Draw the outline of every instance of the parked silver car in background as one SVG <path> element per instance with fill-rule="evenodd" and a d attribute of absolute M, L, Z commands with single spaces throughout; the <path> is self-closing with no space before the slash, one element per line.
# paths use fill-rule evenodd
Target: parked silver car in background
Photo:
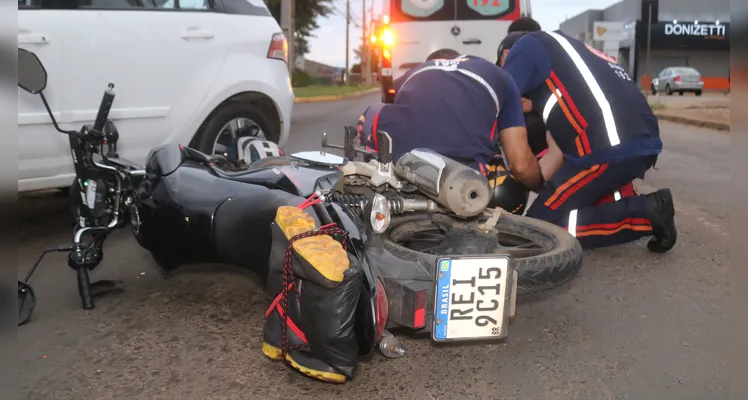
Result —
<path fill-rule="evenodd" d="M 704 83 L 700 74 L 696 69 L 689 67 L 667 67 L 659 75 L 652 80 L 651 89 L 652 95 L 660 91 L 665 91 L 667 95 L 671 95 L 676 92 L 682 95 L 686 92 L 692 92 L 699 96 L 702 94 Z"/>

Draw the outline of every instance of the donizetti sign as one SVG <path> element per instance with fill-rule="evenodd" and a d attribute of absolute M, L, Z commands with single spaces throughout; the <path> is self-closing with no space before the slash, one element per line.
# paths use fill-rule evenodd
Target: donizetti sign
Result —
<path fill-rule="evenodd" d="M 686 36 L 726 36 L 726 26 L 721 24 L 701 23 L 667 23 L 665 26 L 665 35 Z"/>

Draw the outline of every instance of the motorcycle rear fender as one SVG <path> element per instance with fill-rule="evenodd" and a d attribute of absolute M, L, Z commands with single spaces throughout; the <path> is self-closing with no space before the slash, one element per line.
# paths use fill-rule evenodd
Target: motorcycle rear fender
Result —
<path fill-rule="evenodd" d="M 414 317 L 416 312 L 415 293 L 421 291 L 426 291 L 426 299 L 424 319 L 425 323 L 425 329 L 430 329 L 433 316 L 434 298 L 433 299 L 435 265 L 430 265 L 420 259 L 412 261 L 394 255 L 384 248 L 382 240 L 379 236 L 371 233 L 365 245 L 367 257 L 383 279 L 388 301 L 389 313 L 388 319 L 391 326 L 398 326 L 419 329 L 414 324 Z"/>

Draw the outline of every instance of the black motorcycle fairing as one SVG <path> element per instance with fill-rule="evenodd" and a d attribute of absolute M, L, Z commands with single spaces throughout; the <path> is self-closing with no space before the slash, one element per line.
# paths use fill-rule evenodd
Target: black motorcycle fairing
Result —
<path fill-rule="evenodd" d="M 146 169 L 148 173 L 156 174 L 158 176 L 167 176 L 173 173 L 187 158 L 185 153 L 183 150 L 184 146 L 174 143 L 170 143 L 155 147 L 148 153 L 146 160 Z"/>
<path fill-rule="evenodd" d="M 143 247 L 149 250 L 158 258 L 169 262 L 161 267 L 168 270 L 185 263 L 218 261 L 214 250 L 213 229 L 214 215 L 217 208 L 229 198 L 247 196 L 251 196 L 257 199 L 275 200 L 267 187 L 220 179 L 214 175 L 203 165 L 197 164 L 193 161 L 187 161 L 167 176 L 145 178 L 137 200 L 138 213 L 141 220 L 137 235 L 138 240 Z"/>
<path fill-rule="evenodd" d="M 210 170 L 215 176 L 229 181 L 238 182 L 251 185 L 259 185 L 264 186 L 270 189 L 277 189 L 296 194 L 300 194 L 299 190 L 293 182 L 284 175 L 280 167 L 268 167 L 264 169 L 256 170 L 251 170 L 239 172 L 231 172 L 223 171 L 215 167 L 211 167 Z"/>
<path fill-rule="evenodd" d="M 218 206 L 214 216 L 213 227 L 216 256 L 218 261 L 242 267 L 247 269 L 257 274 L 265 281 L 269 267 L 268 262 L 270 255 L 272 240 L 271 225 L 275 218 L 279 206 L 296 206 L 304 201 L 304 198 L 281 190 L 256 190 L 239 196 L 230 198 Z M 307 212 L 315 218 L 314 213 Z"/>
<path fill-rule="evenodd" d="M 331 175 L 342 176 L 342 172 L 336 169 L 324 168 L 320 169 L 294 166 L 268 168 L 240 175 L 245 181 L 218 177 L 215 168 L 207 163 L 187 157 L 179 158 L 179 154 L 184 155 L 179 146 L 166 145 L 153 152 L 147 167 L 147 175 L 138 191 L 137 205 L 140 223 L 136 236 L 141 245 L 152 252 L 164 269 L 168 271 L 182 264 L 197 262 L 231 262 L 243 260 L 246 254 L 266 254 L 270 247 L 261 240 L 256 245 L 252 243 L 252 237 L 245 237 L 247 230 L 264 229 L 269 233 L 278 206 L 287 204 L 296 206 L 312 193 L 302 192 L 297 182 L 316 182 L 319 178 Z M 231 235 L 244 237 L 243 249 L 236 254 L 224 247 L 218 254 L 214 243 L 237 243 L 230 239 Z M 239 201 L 227 205 L 226 212 L 221 212 L 221 229 L 216 231 L 216 212 L 222 204 L 235 200 Z M 243 222 L 239 223 L 230 222 L 226 215 Z M 296 182 L 289 178 L 283 170 L 290 171 Z M 178 164 L 175 170 L 164 174 Z M 241 224 L 249 224 L 251 228 L 245 227 Z"/>
<path fill-rule="evenodd" d="M 279 167 L 280 171 L 295 185 L 299 194 L 304 197 L 309 197 L 318 190 L 331 189 L 344 174 L 337 168 L 324 166 L 304 167 L 300 167 L 296 165 Z"/>

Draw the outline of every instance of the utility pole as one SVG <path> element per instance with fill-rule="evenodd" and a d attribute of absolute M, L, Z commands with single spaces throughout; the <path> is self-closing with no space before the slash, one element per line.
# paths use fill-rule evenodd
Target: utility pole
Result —
<path fill-rule="evenodd" d="M 652 5 L 651 2 L 648 6 L 648 14 L 647 37 L 647 75 L 650 81 L 650 87 L 653 81 L 651 69 L 651 38 L 652 16 Z M 647 101 L 651 91 L 649 87 L 645 89 Z"/>
<path fill-rule="evenodd" d="M 295 67 L 295 54 L 294 25 L 294 0 L 281 0 L 281 25 L 283 33 L 287 40 L 288 46 L 288 66 L 289 74 L 292 74 Z"/>
<path fill-rule="evenodd" d="M 349 70 L 350 72 L 349 63 L 349 41 L 350 19 L 350 0 L 346 0 L 346 25 L 345 59 L 344 83 L 347 84 L 349 83 Z"/>
<path fill-rule="evenodd" d="M 373 52 L 374 48 L 369 38 L 365 36 L 364 38 L 364 42 L 367 43 L 368 49 L 367 55 L 369 62 L 367 63 L 369 66 L 369 78 L 375 71 L 371 71 L 371 67 L 374 56 Z M 371 0 L 371 4 L 370 8 L 369 17 L 370 21 L 369 28 L 370 35 L 376 34 L 374 27 L 374 10 L 375 0 Z"/>
<path fill-rule="evenodd" d="M 369 48 L 368 43 L 366 15 L 366 0 L 362 0 L 362 41 L 361 58 L 361 62 L 362 84 L 366 85 L 370 85 L 370 78 L 371 74 L 368 50 Z"/>

